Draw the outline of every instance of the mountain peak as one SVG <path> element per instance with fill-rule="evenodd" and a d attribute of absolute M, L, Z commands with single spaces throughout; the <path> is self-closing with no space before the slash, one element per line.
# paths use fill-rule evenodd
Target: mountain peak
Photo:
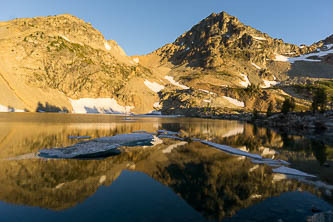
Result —
<path fill-rule="evenodd" d="M 162 57 L 162 61 L 166 59 L 171 63 L 179 65 L 186 64 L 191 67 L 214 68 L 220 67 L 223 65 L 227 65 L 228 61 L 232 58 L 246 62 L 254 61 L 263 64 L 268 60 L 273 59 L 275 53 L 282 54 L 295 54 L 299 53 L 298 47 L 294 45 L 285 43 L 281 40 L 273 39 L 270 36 L 242 23 L 235 17 L 223 11 L 219 14 L 213 13 L 176 39 L 174 43 L 167 45 L 156 51 Z"/>

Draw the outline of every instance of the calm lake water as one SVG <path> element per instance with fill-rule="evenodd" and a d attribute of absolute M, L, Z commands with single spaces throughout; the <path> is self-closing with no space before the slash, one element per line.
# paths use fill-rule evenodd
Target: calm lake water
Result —
<path fill-rule="evenodd" d="M 132 117 L 126 120 L 123 116 L 100 115 L 82 115 L 37 113 L 0 113 L 0 222 L 33 221 L 161 221 L 279 221 L 305 221 L 307 217 L 313 215 L 312 208 L 324 211 L 333 210 L 333 194 L 328 185 L 333 185 L 333 147 L 320 141 L 311 140 L 298 136 L 282 135 L 270 130 L 235 121 L 197 119 L 193 118 L 174 118 Z M 202 139 L 229 146 L 270 158 L 285 160 L 291 163 L 290 167 L 318 176 L 317 180 L 272 173 L 272 166 L 253 164 L 249 158 L 229 154 L 198 142 L 187 142 L 170 139 L 163 139 L 163 143 L 155 146 L 147 146 L 123 147 L 120 154 L 101 159 L 86 160 L 70 159 L 43 159 L 35 156 L 38 151 L 45 148 L 62 147 L 74 144 L 79 141 L 68 136 L 88 136 L 96 138 L 140 131 L 155 132 L 161 129 L 178 132 L 184 137 Z"/>

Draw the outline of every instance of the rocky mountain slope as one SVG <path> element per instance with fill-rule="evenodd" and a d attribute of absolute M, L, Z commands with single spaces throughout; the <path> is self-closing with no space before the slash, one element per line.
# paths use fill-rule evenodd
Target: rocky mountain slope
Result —
<path fill-rule="evenodd" d="M 138 90 L 133 86 L 139 81 L 143 81 L 151 76 L 151 72 L 137 63 L 125 54 L 115 41 L 108 41 L 104 39 L 103 35 L 87 23 L 73 16 L 67 15 L 60 15 L 42 18 L 20 19 L 0 23 L 0 82 L 3 92 L 0 98 L 0 105 L 14 109 L 34 111 L 40 109 L 47 111 L 71 111 L 76 110 L 84 112 L 84 106 L 92 112 L 97 112 L 103 110 L 111 112 L 124 112 L 126 107 L 135 106 L 137 112 L 143 111 L 144 102 L 135 100 L 132 95 L 152 99 L 148 88 Z M 110 104 L 99 105 L 94 101 L 75 101 L 84 98 L 105 98 L 102 102 Z"/>
<path fill-rule="evenodd" d="M 155 110 L 170 114 L 188 114 L 189 112 L 204 113 L 208 111 L 216 113 L 250 111 L 257 107 L 265 111 L 269 102 L 273 102 L 277 110 L 286 96 L 291 96 L 275 85 L 290 79 L 309 78 L 332 78 L 333 68 L 333 35 L 310 46 L 301 46 L 285 43 L 280 39 L 273 39 L 268 35 L 242 23 L 235 17 L 222 12 L 218 14 L 212 14 L 179 37 L 172 43 L 166 45 L 147 55 L 130 57 L 112 40 L 107 41 L 100 32 L 82 20 L 70 15 L 15 19 L 7 22 L 0 22 L 0 85 L 1 89 L 0 102 L 0 111 L 67 111 L 77 113 L 145 113 Z M 300 98 L 296 101 L 303 110 L 309 105 L 308 101 Z"/>

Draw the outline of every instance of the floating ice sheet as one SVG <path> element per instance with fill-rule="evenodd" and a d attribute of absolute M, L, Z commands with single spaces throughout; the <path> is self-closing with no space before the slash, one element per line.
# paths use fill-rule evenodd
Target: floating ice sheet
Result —
<path fill-rule="evenodd" d="M 172 135 L 180 135 L 178 134 L 180 133 L 171 131 L 163 130 L 157 130 L 158 133 Z"/>
<path fill-rule="evenodd" d="M 110 137 L 98 138 L 93 140 L 81 142 L 71 146 L 63 148 L 59 148 L 45 149 L 39 151 L 38 156 L 46 158 L 61 158 L 65 159 L 76 158 L 92 158 L 103 157 L 108 156 L 114 154 L 118 154 L 120 151 L 116 149 L 121 146 L 139 146 L 152 145 L 153 135 L 145 133 L 139 134 L 122 134 Z"/>
<path fill-rule="evenodd" d="M 201 143 L 211 146 L 224 151 L 233 154 L 243 156 L 249 157 L 255 159 L 262 159 L 261 155 L 249 153 L 241 150 L 224 145 L 218 144 L 211 142 L 203 140 L 201 140 Z"/>
<path fill-rule="evenodd" d="M 92 137 L 88 136 L 68 136 L 69 139 L 89 139 Z"/>
<path fill-rule="evenodd" d="M 283 174 L 299 176 L 307 177 L 311 177 L 315 178 L 316 176 L 309 174 L 306 173 L 292 168 L 284 167 L 286 166 L 281 166 L 281 167 L 273 169 L 272 171 L 275 173 L 279 173 Z"/>

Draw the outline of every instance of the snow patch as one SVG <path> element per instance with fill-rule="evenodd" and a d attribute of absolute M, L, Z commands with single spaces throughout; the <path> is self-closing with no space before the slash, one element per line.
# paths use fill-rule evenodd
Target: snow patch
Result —
<path fill-rule="evenodd" d="M 11 107 L 0 105 L 0 112 L 26 112 L 24 110 L 18 109 Z"/>
<path fill-rule="evenodd" d="M 275 52 L 275 57 L 274 61 L 287 62 L 288 62 L 288 58 L 290 58 L 276 53 Z"/>
<path fill-rule="evenodd" d="M 320 51 L 319 49 L 319 51 L 307 54 L 301 55 L 297 57 L 287 57 L 279 54 L 275 54 L 275 58 L 274 61 L 278 61 L 294 63 L 294 62 L 299 61 L 317 62 L 321 62 L 321 60 L 319 59 L 310 59 L 308 58 L 313 56 L 316 57 L 322 57 L 327 55 L 333 53 L 333 49 L 328 49 L 330 50 Z"/>
<path fill-rule="evenodd" d="M 331 53 L 333 53 L 333 49 L 329 49 L 331 50 L 322 51 L 306 54 L 296 57 L 291 57 L 287 60 L 291 63 L 293 63 L 297 61 L 302 61 L 317 62 L 321 62 L 321 60 L 315 59 L 308 59 L 308 57 L 315 56 L 316 56 L 320 57 L 325 56 Z"/>
<path fill-rule="evenodd" d="M 172 76 L 165 76 L 164 78 L 170 82 L 172 84 L 183 89 L 188 89 L 190 88 L 186 86 L 181 84 L 178 82 L 176 82 Z"/>
<path fill-rule="evenodd" d="M 99 180 L 99 184 L 101 184 L 105 182 L 106 180 L 106 175 L 102 175 Z"/>
<path fill-rule="evenodd" d="M 241 85 L 245 87 L 249 87 L 247 86 L 251 85 L 250 80 L 249 82 L 248 76 L 244 74 L 240 74 L 241 78 L 242 76 L 243 81 L 240 82 L 240 86 Z"/>
<path fill-rule="evenodd" d="M 171 145 L 166 148 L 161 152 L 165 153 L 171 153 L 172 150 L 180 146 L 181 146 L 185 145 L 189 142 L 184 141 L 174 144 Z"/>
<path fill-rule="evenodd" d="M 254 39 L 259 40 L 267 40 L 267 39 L 263 37 L 253 36 Z"/>
<path fill-rule="evenodd" d="M 254 63 L 253 62 L 251 63 L 255 68 L 260 69 L 262 68 L 260 67 Z"/>
<path fill-rule="evenodd" d="M 261 85 L 261 88 L 268 88 L 276 85 L 280 83 L 281 82 L 267 80 L 263 80 L 263 85 Z"/>
<path fill-rule="evenodd" d="M 140 59 L 139 61 L 139 58 L 135 57 L 137 58 L 133 58 L 133 60 L 135 63 L 139 63 Z"/>
<path fill-rule="evenodd" d="M 111 113 L 115 114 L 126 113 L 130 112 L 131 109 L 135 107 L 131 106 L 125 106 L 125 107 L 118 104 L 116 100 L 112 98 L 82 98 L 77 100 L 69 99 L 72 105 L 73 111 L 73 113 L 106 113 L 111 114 Z"/>
<path fill-rule="evenodd" d="M 66 36 L 60 35 L 62 38 L 69 42 L 71 42 L 71 40 L 69 40 Z"/>
<path fill-rule="evenodd" d="M 153 107 L 158 109 L 162 107 L 161 106 L 160 102 L 155 102 L 153 105 Z"/>
<path fill-rule="evenodd" d="M 329 49 L 333 47 L 333 44 L 327 44 L 323 46 L 326 46 L 327 49 Z"/>
<path fill-rule="evenodd" d="M 144 83 L 148 88 L 156 93 L 157 93 L 165 88 L 164 87 L 164 86 L 159 84 L 155 82 L 151 82 L 147 80 L 145 80 Z"/>
<path fill-rule="evenodd" d="M 235 105 L 240 107 L 244 107 L 245 106 L 244 102 L 238 100 L 230 97 L 224 96 L 222 97 L 227 100 L 229 102 Z"/>
<path fill-rule="evenodd" d="M 104 42 L 105 49 L 109 51 L 111 50 L 111 46 L 106 42 Z"/>
<path fill-rule="evenodd" d="M 198 90 L 201 91 L 211 95 L 216 95 L 216 93 L 211 92 L 207 90 L 201 89 Z"/>

